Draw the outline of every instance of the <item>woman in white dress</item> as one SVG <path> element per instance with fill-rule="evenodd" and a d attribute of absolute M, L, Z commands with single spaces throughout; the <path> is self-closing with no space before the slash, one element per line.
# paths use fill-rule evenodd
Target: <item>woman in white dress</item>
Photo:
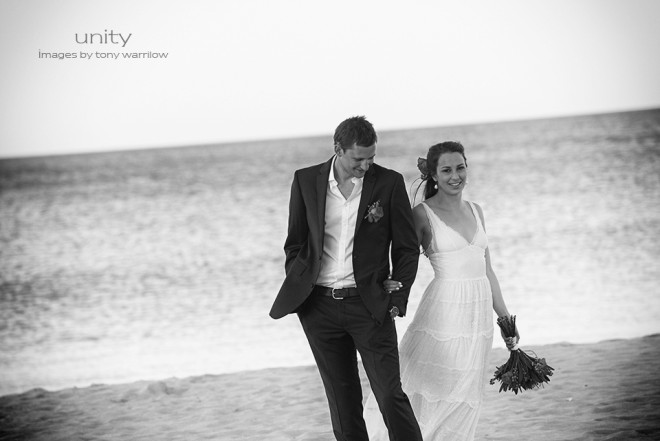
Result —
<path fill-rule="evenodd" d="M 444 142 L 430 147 L 425 163 L 421 163 L 422 177 L 426 182 L 423 202 L 413 209 L 418 239 L 433 268 L 435 276 L 423 294 L 416 313 L 402 339 L 399 350 L 403 391 L 408 395 L 425 441 L 454 440 L 473 440 L 479 416 L 485 386 L 491 373 L 487 371 L 493 336 L 493 309 L 498 316 L 509 316 L 497 278 L 491 266 L 482 210 L 477 204 L 463 200 L 462 193 L 467 181 L 467 165 L 463 146 L 456 142 Z M 371 441 L 389 440 L 388 433 L 372 394 L 365 405 L 365 417 Z M 394 291 L 400 286 L 399 281 L 389 280 L 385 282 L 385 290 Z M 510 349 L 519 338 L 504 341 Z"/>

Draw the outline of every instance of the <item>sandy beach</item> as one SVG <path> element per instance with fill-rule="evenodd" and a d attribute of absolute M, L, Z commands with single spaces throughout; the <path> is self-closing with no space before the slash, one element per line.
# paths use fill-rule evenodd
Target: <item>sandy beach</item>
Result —
<path fill-rule="evenodd" d="M 116 385 L 97 385 L 53 391 L 36 389 L 23 393 L 0 397 L 0 439 L 57 441 L 94 440 L 264 440 L 333 441 L 325 398 L 315 365 L 292 368 L 278 368 L 223 375 L 206 375 L 181 379 L 173 378 Z M 477 432 L 477 440 L 609 440 L 660 439 L 660 379 L 655 375 L 660 366 L 660 333 L 630 340 L 612 340 L 580 345 L 564 343 L 522 348 L 534 351 L 556 369 L 546 388 L 519 393 L 498 393 L 498 386 L 487 385 L 485 403 Z M 509 356 L 505 349 L 493 349 L 490 362 L 493 370 Z M 364 389 L 369 387 L 361 369 Z"/>

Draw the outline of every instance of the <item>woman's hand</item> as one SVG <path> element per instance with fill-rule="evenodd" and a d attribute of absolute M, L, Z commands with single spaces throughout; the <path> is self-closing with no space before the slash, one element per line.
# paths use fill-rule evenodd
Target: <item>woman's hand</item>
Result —
<path fill-rule="evenodd" d="M 517 327 L 516 328 L 515 333 L 515 337 L 505 337 L 503 330 L 501 330 L 501 334 L 504 341 L 509 351 L 516 349 L 517 349 L 517 344 L 520 340 L 520 336 Z"/>
<path fill-rule="evenodd" d="M 385 290 L 389 293 L 396 291 L 403 287 L 403 284 L 388 277 L 383 283 L 383 286 Z"/>

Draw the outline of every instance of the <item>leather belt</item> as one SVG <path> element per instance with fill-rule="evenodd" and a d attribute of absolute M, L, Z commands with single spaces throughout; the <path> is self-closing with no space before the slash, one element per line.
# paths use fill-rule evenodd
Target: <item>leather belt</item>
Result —
<path fill-rule="evenodd" d="M 318 285 L 315 285 L 313 292 L 320 295 L 331 297 L 336 300 L 340 300 L 349 297 L 353 297 L 359 295 L 357 288 L 352 287 L 348 288 L 331 288 Z"/>

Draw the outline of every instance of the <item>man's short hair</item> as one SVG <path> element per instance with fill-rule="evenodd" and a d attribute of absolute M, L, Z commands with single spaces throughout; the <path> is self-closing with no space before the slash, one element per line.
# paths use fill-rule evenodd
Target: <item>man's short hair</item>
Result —
<path fill-rule="evenodd" d="M 334 138 L 334 144 L 345 150 L 355 145 L 365 147 L 369 147 L 373 145 L 377 142 L 377 135 L 373 126 L 364 116 L 355 116 L 347 119 L 339 124 L 335 131 Z"/>

